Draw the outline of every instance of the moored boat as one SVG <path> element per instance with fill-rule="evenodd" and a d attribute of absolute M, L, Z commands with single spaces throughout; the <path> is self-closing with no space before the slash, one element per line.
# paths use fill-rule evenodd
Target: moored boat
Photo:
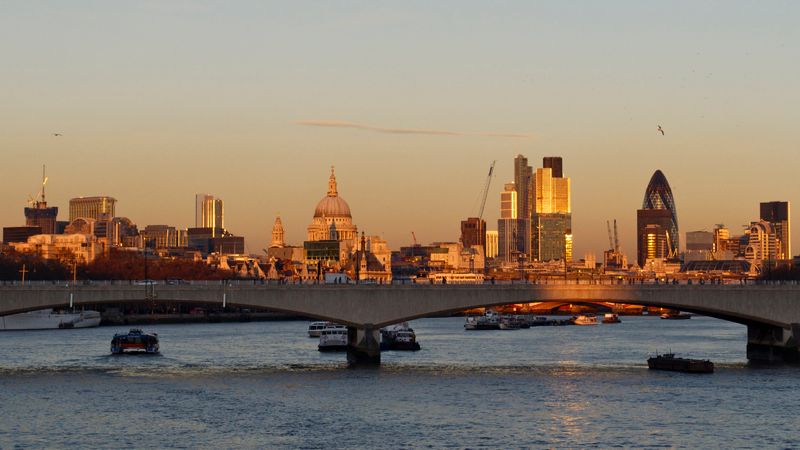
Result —
<path fill-rule="evenodd" d="M 621 321 L 616 313 L 608 313 L 604 315 L 602 322 L 604 324 L 610 324 L 621 323 Z"/>
<path fill-rule="evenodd" d="M 575 325 L 597 325 L 598 323 L 597 317 L 593 314 L 586 314 L 584 315 L 579 315 L 572 320 Z"/>
<path fill-rule="evenodd" d="M 343 351 L 347 349 L 348 343 L 348 328 L 342 325 L 330 324 L 320 332 L 318 347 L 318 350 L 322 352 L 335 351 Z"/>
<path fill-rule="evenodd" d="M 409 327 L 407 323 L 402 324 L 393 326 L 381 330 L 381 342 L 380 346 L 381 350 L 395 350 L 416 351 L 420 350 L 420 346 L 416 339 L 415 331 Z"/>
<path fill-rule="evenodd" d="M 657 355 L 648 359 L 648 369 L 657 370 L 676 371 L 690 373 L 714 373 L 714 366 L 713 362 L 706 360 L 683 358 L 675 357 L 674 353 L 668 353 L 663 355 Z"/>
<path fill-rule="evenodd" d="M 29 312 L 16 314 L 0 317 L 0 330 L 31 330 L 80 328 L 97 327 L 101 321 L 101 316 L 99 312 L 90 310 L 69 312 L 70 311 L 61 312 L 50 309 Z"/>
<path fill-rule="evenodd" d="M 118 333 L 113 336 L 111 343 L 111 354 L 121 354 L 127 352 L 143 352 L 149 354 L 154 354 L 159 353 L 159 341 L 157 333 L 148 334 L 139 329 L 130 329 L 128 333 Z"/>
<path fill-rule="evenodd" d="M 667 313 L 661 314 L 660 318 L 666 320 L 683 320 L 690 319 L 691 315 L 687 313 L 681 313 L 677 312 L 679 313 Z"/>
<path fill-rule="evenodd" d="M 309 337 L 315 338 L 319 337 L 322 330 L 332 323 L 325 321 L 314 321 L 309 325 L 308 329 L 308 333 Z"/>
<path fill-rule="evenodd" d="M 520 326 L 516 319 L 512 317 L 504 317 L 499 320 L 499 330 L 516 330 L 520 329 Z"/>
<path fill-rule="evenodd" d="M 496 330 L 500 329 L 500 322 L 496 314 L 487 312 L 484 316 L 469 316 L 466 318 L 464 326 L 465 330 Z"/>

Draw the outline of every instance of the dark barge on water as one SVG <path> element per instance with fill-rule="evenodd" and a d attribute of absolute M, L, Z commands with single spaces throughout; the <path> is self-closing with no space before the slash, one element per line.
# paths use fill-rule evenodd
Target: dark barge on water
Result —
<path fill-rule="evenodd" d="M 690 373 L 714 373 L 714 366 L 713 362 L 706 360 L 683 358 L 675 357 L 674 352 L 661 355 L 657 355 L 648 359 L 648 369 L 657 370 L 676 371 Z"/>
<path fill-rule="evenodd" d="M 159 342 L 157 333 L 148 334 L 139 329 L 130 329 L 129 333 L 119 333 L 115 334 L 111 342 L 111 354 L 121 354 L 127 352 L 143 352 L 147 354 L 159 354 Z"/>

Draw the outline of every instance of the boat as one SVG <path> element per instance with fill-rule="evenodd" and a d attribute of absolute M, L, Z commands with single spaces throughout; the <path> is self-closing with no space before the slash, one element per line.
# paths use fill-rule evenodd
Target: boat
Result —
<path fill-rule="evenodd" d="M 0 317 L 0 330 L 31 330 L 80 328 L 97 327 L 101 321 L 101 316 L 99 312 L 90 310 L 69 312 L 67 311 L 61 312 L 50 309 L 29 312 L 16 314 Z"/>
<path fill-rule="evenodd" d="M 330 324 L 321 331 L 319 337 L 318 350 L 322 352 L 335 351 L 342 351 L 347 349 L 348 343 L 348 328 L 342 325 Z"/>
<path fill-rule="evenodd" d="M 621 321 L 616 313 L 608 313 L 606 315 L 605 313 L 602 322 L 604 324 L 610 324 L 621 323 Z"/>
<path fill-rule="evenodd" d="M 512 317 L 504 317 L 499 320 L 499 330 L 516 330 L 520 329 L 520 326 L 516 319 Z"/>
<path fill-rule="evenodd" d="M 500 320 L 497 314 L 488 309 L 483 316 L 468 316 L 463 327 L 467 330 L 500 330 Z"/>
<path fill-rule="evenodd" d="M 666 320 L 683 320 L 690 319 L 691 315 L 687 313 L 665 313 L 660 315 L 660 318 Z"/>
<path fill-rule="evenodd" d="M 325 321 L 315 321 L 310 324 L 308 328 L 308 333 L 309 337 L 315 338 L 319 337 L 322 330 L 332 323 Z"/>
<path fill-rule="evenodd" d="M 119 333 L 115 334 L 111 342 L 111 354 L 121 354 L 127 351 L 142 352 L 149 354 L 155 354 L 159 353 L 159 339 L 156 333 L 149 334 L 143 332 L 141 329 L 131 328 L 128 333 Z"/>
<path fill-rule="evenodd" d="M 588 314 L 582 315 L 576 316 L 573 320 L 574 325 L 597 325 L 598 323 L 597 317 L 593 314 Z"/>
<path fill-rule="evenodd" d="M 714 366 L 713 362 L 706 360 L 683 358 L 675 357 L 674 353 L 668 353 L 663 355 L 657 355 L 648 359 L 648 368 L 654 370 L 676 371 L 690 373 L 714 373 Z"/>
<path fill-rule="evenodd" d="M 407 323 L 402 324 L 382 329 L 381 330 L 381 339 L 380 350 L 395 350 L 416 351 L 420 350 L 420 346 L 416 339 L 415 331 L 409 327 Z"/>

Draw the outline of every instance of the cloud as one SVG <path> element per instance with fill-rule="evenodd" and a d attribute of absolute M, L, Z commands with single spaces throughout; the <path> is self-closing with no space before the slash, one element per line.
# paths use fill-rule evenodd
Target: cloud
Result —
<path fill-rule="evenodd" d="M 339 120 L 300 120 L 293 123 L 300 125 L 307 126 L 338 128 L 350 128 L 381 133 L 394 134 L 433 135 L 444 136 L 474 136 L 504 138 L 521 139 L 526 139 L 533 138 L 533 134 L 525 133 L 508 133 L 486 132 L 466 132 L 446 130 L 406 128 L 394 128 L 380 127 Z"/>

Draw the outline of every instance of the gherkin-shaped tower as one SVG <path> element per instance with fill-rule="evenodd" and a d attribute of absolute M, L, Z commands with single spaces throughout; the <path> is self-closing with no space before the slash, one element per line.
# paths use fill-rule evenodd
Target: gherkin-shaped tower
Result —
<path fill-rule="evenodd" d="M 677 258 L 679 254 L 679 234 L 677 214 L 674 197 L 667 179 L 660 170 L 656 170 L 650 180 L 646 189 L 641 210 L 637 212 L 638 248 L 638 257 L 641 266 L 647 258 Z"/>

